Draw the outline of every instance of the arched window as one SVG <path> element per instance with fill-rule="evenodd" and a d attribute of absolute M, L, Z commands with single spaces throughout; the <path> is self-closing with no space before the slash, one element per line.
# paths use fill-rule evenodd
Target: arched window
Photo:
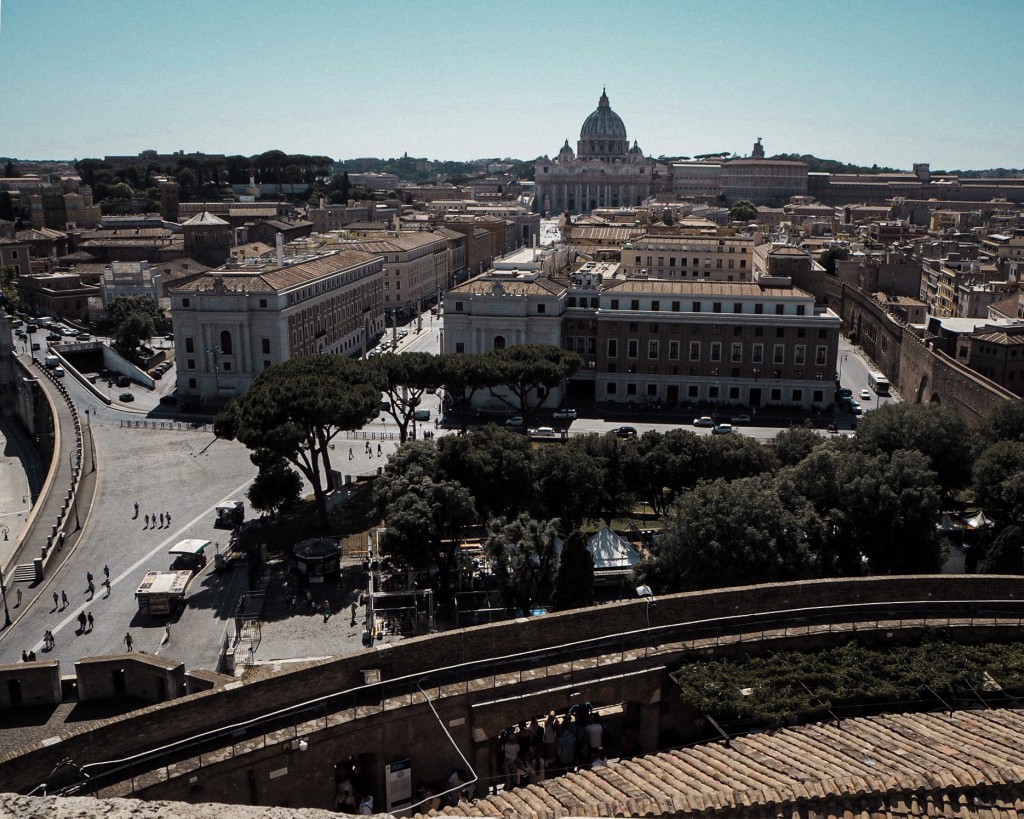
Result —
<path fill-rule="evenodd" d="M 233 353 L 231 332 L 225 330 L 220 333 L 220 346 L 222 354 L 227 355 L 232 355 Z"/>
<path fill-rule="evenodd" d="M 505 349 L 506 345 L 506 341 L 504 336 L 499 336 L 494 337 L 494 349 L 497 350 Z"/>

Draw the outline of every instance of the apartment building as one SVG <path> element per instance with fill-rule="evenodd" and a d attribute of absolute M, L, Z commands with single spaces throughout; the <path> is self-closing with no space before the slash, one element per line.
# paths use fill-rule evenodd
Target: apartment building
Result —
<path fill-rule="evenodd" d="M 622 275 L 629 277 L 643 275 L 663 279 L 705 279 L 719 281 L 750 281 L 753 267 L 754 238 L 748 236 L 666 235 L 647 233 L 625 243 L 621 255 Z"/>
<path fill-rule="evenodd" d="M 258 373 L 291 357 L 327 353 L 355 356 L 364 353 L 370 340 L 384 331 L 383 262 L 381 255 L 348 249 L 285 258 L 281 250 L 273 261 L 255 259 L 233 262 L 195 278 L 182 287 L 171 291 L 171 316 L 175 330 L 178 393 L 184 400 L 216 406 L 244 393 Z"/>

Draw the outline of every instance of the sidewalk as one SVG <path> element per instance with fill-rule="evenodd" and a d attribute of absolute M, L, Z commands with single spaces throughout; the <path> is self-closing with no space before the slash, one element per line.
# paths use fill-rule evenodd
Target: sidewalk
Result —
<path fill-rule="evenodd" d="M 3 564 L 8 603 L 13 625 L 39 593 L 47 575 L 52 575 L 56 565 L 63 561 L 63 555 L 51 553 L 73 549 L 79 537 L 83 522 L 87 517 L 95 487 L 95 465 L 89 424 L 68 401 L 61 382 L 51 379 L 40 364 L 33 363 L 25 367 L 24 359 L 19 362 L 38 383 L 54 413 L 54 456 L 34 506 L 16 540 L 0 541 L 6 548 L 0 555 Z M 43 556 L 48 566 L 41 581 L 37 582 L 33 561 Z M 83 477 L 78 483 L 77 494 L 72 492 L 80 465 Z M 18 588 L 22 590 L 23 598 L 20 607 L 14 604 Z M 0 633 L 0 641 L 10 632 L 9 628 Z"/>

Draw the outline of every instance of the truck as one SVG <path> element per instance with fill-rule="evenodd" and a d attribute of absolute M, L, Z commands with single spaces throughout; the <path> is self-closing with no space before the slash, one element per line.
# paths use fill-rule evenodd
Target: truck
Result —
<path fill-rule="evenodd" d="M 185 570 L 179 571 L 148 571 L 135 593 L 138 603 L 139 614 L 163 615 L 170 614 L 183 605 L 188 586 L 193 576 L 193 572 Z"/>

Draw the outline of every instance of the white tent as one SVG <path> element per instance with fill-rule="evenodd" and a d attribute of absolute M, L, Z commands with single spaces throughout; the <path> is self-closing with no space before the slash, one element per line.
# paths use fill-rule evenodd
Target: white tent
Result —
<path fill-rule="evenodd" d="M 606 526 L 589 538 L 587 543 L 588 549 L 593 559 L 595 571 L 625 569 L 638 565 L 641 561 L 641 556 L 630 543 Z"/>
<path fill-rule="evenodd" d="M 965 520 L 966 526 L 971 529 L 979 529 L 991 526 L 994 522 L 985 515 L 983 511 L 979 511 L 977 514 Z"/>

